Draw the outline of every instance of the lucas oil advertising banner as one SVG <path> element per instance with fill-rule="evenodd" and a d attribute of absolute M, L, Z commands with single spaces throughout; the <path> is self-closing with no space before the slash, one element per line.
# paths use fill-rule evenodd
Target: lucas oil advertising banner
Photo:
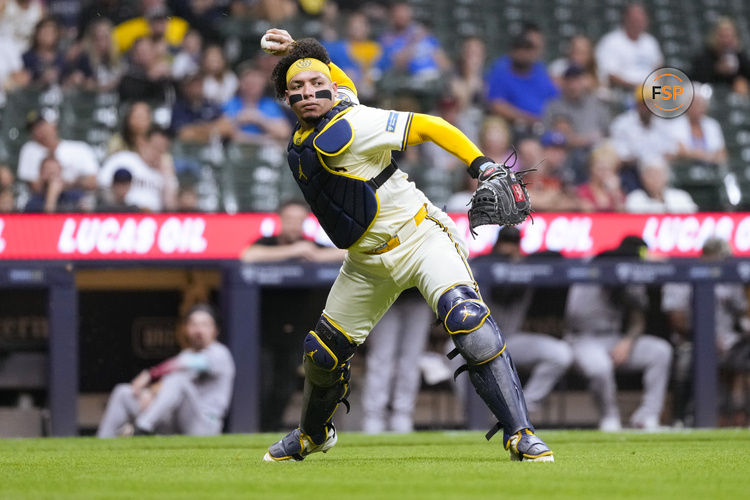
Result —
<path fill-rule="evenodd" d="M 109 260 L 126 259 L 193 260 L 236 259 L 248 245 L 261 237 L 279 233 L 279 220 L 275 213 L 250 213 L 246 214 L 68 214 L 46 215 L 19 214 L 0 216 L 0 259 L 47 260 Z M 727 240 L 737 257 L 750 256 L 750 213 L 659 214 L 655 215 L 609 214 L 537 213 L 520 226 L 522 251 L 527 254 L 543 251 L 555 251 L 572 258 L 588 257 L 615 247 L 627 235 L 637 235 L 644 239 L 652 252 L 666 256 L 694 257 L 699 255 L 703 243 L 708 237 L 717 236 Z M 466 214 L 451 214 L 459 233 L 463 236 L 472 257 L 489 252 L 497 236 L 498 226 L 481 226 L 475 237 L 471 235 Z M 304 233 L 307 238 L 325 244 L 330 242 L 314 217 L 310 216 L 305 222 Z"/>

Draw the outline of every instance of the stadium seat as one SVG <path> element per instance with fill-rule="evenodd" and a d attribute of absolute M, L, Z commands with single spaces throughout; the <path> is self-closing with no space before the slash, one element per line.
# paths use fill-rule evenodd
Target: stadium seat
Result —
<path fill-rule="evenodd" d="M 225 158 L 223 147 L 219 144 L 209 145 L 175 140 L 172 145 L 172 154 L 177 174 L 181 185 L 194 185 L 198 196 L 198 204 L 201 210 L 212 212 L 221 209 L 222 188 L 219 179 L 221 175 L 220 171 Z"/>
<path fill-rule="evenodd" d="M 72 140 L 84 141 L 90 145 L 96 153 L 99 161 L 103 161 L 107 154 L 107 147 L 108 143 L 119 124 L 118 108 L 119 96 L 115 93 L 102 93 L 83 91 L 70 91 L 65 94 L 60 110 L 59 132 L 61 137 Z"/>
<path fill-rule="evenodd" d="M 234 144 L 227 148 L 227 159 L 221 171 L 221 183 L 224 193 L 224 208 L 229 212 L 246 212 L 251 211 L 270 212 L 276 210 L 281 200 L 281 178 L 287 174 L 282 149 L 272 146 L 246 145 Z"/>
<path fill-rule="evenodd" d="M 674 162 L 671 167 L 674 187 L 687 191 L 699 207 L 700 211 L 713 211 L 726 210 L 729 206 L 727 191 L 724 181 L 727 171 L 726 167 L 718 165 L 693 162 Z"/>
<path fill-rule="evenodd" d="M 22 146 L 28 139 L 28 135 L 26 127 L 26 120 L 29 112 L 42 109 L 44 115 L 57 117 L 57 109 L 53 107 L 42 107 L 42 92 L 32 89 L 24 89 L 12 92 L 7 95 L 7 100 L 3 114 L 2 124 L 0 128 L 0 141 L 3 145 L 0 150 L 3 154 L 0 161 L 5 162 L 14 172 L 17 166 L 18 155 Z"/>

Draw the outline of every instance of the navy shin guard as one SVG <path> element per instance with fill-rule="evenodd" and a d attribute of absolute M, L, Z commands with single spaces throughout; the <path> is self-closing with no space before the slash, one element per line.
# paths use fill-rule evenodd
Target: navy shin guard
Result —
<path fill-rule="evenodd" d="M 305 356 L 303 362 L 305 377 L 300 427 L 303 432 L 309 435 L 315 443 L 321 443 L 325 438 L 325 426 L 332 418 L 340 402 L 348 406 L 347 397 L 349 393 L 350 361 L 357 347 L 323 315 L 313 331 L 310 331 L 304 341 Z"/>
<path fill-rule="evenodd" d="M 450 334 L 458 352 L 468 361 L 465 368 L 469 373 L 470 379 L 477 392 L 500 423 L 487 434 L 488 440 L 500 427 L 508 434 L 513 434 L 523 429 L 533 429 L 528 417 L 528 413 L 518 377 L 499 328 L 490 315 L 489 310 L 474 289 L 466 285 L 458 285 L 445 292 L 440 298 L 438 304 L 438 315 L 446 330 Z"/>

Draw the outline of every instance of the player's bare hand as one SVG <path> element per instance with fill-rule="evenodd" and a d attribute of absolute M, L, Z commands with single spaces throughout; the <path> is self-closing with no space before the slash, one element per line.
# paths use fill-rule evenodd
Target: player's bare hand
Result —
<path fill-rule="evenodd" d="M 154 392 L 147 388 L 143 388 L 138 395 L 138 401 L 139 409 L 142 413 L 151 403 L 154 398 Z"/>
<path fill-rule="evenodd" d="M 616 367 L 625 363 L 629 358 L 633 343 L 632 339 L 626 338 L 616 344 L 610 353 L 611 356 Z"/>
<path fill-rule="evenodd" d="M 131 383 L 133 394 L 137 396 L 147 387 L 151 380 L 149 373 L 144 369 L 139 375 L 135 377 Z"/>
<path fill-rule="evenodd" d="M 271 48 L 263 47 L 263 42 L 261 42 L 261 47 L 268 52 L 281 57 L 286 56 L 289 52 L 294 42 L 294 40 L 286 30 L 276 28 L 272 28 L 267 30 L 262 39 L 264 39 L 276 45 Z"/>
<path fill-rule="evenodd" d="M 313 242 L 306 240 L 302 240 L 296 242 L 291 245 L 291 249 L 295 257 L 302 260 L 307 261 L 315 261 L 316 255 L 318 248 Z"/>

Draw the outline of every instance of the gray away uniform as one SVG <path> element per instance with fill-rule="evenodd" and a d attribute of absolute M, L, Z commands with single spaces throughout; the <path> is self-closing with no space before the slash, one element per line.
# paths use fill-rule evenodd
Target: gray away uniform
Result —
<path fill-rule="evenodd" d="M 646 291 L 644 286 L 627 286 L 618 300 L 613 299 L 609 289 L 597 285 L 578 284 L 571 286 L 566 302 L 566 320 L 569 333 L 566 338 L 571 344 L 576 364 L 587 378 L 599 404 L 602 418 L 620 418 L 616 398 L 615 367 L 610 352 L 623 337 L 621 332 L 624 315 L 629 306 L 644 309 L 646 305 Z M 630 355 L 621 368 L 628 370 L 643 371 L 643 382 L 644 392 L 641 405 L 631 417 L 631 422 L 639 426 L 650 420 L 657 422 L 662 409 L 669 379 L 672 351 L 671 345 L 663 339 L 648 335 L 639 335 L 634 343 Z"/>
<path fill-rule="evenodd" d="M 530 411 L 537 410 L 543 400 L 551 391 L 559 379 L 567 370 L 573 362 L 573 355 L 570 346 L 564 341 L 547 334 L 527 332 L 521 330 L 524 321 L 531 303 L 534 291 L 530 288 L 526 288 L 523 293 L 515 294 L 507 300 L 501 303 L 492 300 L 490 293 L 487 302 L 506 336 L 506 343 L 512 354 L 514 363 L 518 366 L 531 370 L 530 376 L 523 388 L 527 406 Z"/>
<path fill-rule="evenodd" d="M 215 435 L 221 432 L 224 418 L 231 399 L 235 369 L 233 360 L 229 350 L 222 344 L 215 342 L 197 353 L 191 349 L 184 349 L 177 358 L 187 359 L 196 354 L 204 355 L 205 364 L 199 367 L 178 369 L 163 377 L 161 387 L 149 406 L 144 411 L 140 410 L 138 400 L 134 395 L 130 384 L 118 384 L 113 391 L 106 408 L 97 436 L 101 438 L 116 437 L 121 427 L 127 423 L 133 423 L 138 427 L 147 431 L 166 434 L 173 433 L 192 435 Z"/>

